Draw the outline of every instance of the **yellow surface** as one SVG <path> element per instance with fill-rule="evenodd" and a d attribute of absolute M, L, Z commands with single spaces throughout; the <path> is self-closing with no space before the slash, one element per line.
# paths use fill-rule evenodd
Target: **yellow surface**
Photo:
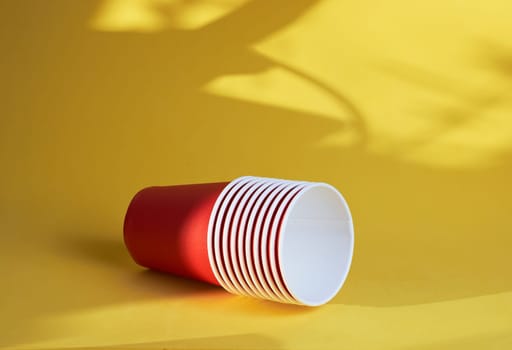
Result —
<path fill-rule="evenodd" d="M 512 29 L 510 1 L 405 1 L 309 1 L 165 0 L 42 1 L 1 0 L 0 5 L 0 270 L 0 346 L 5 348 L 282 349 L 512 349 Z M 122 244 L 122 219 L 131 196 L 143 186 L 229 180 L 242 174 L 325 181 L 337 186 L 349 200 L 355 221 L 356 245 L 352 271 L 341 293 L 328 305 L 314 309 L 288 306 L 231 295 L 218 288 L 142 270 L 131 261 Z"/>

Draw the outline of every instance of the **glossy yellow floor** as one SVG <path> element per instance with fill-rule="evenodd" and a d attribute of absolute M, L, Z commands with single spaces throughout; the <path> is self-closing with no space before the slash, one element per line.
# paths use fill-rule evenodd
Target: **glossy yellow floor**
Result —
<path fill-rule="evenodd" d="M 512 28 L 510 1 L 364 1 L 316 1 L 310 0 L 264 1 L 215 0 L 179 1 L 152 0 L 40 1 L 0 1 L 0 347 L 31 349 L 105 348 L 178 349 L 512 349 Z M 351 205 L 356 227 L 356 247 L 352 271 L 341 293 L 328 305 L 314 309 L 289 306 L 229 295 L 221 289 L 143 270 L 131 261 L 122 244 L 122 217 L 133 194 L 143 186 L 229 180 L 242 174 L 325 181 L 339 187 Z"/>

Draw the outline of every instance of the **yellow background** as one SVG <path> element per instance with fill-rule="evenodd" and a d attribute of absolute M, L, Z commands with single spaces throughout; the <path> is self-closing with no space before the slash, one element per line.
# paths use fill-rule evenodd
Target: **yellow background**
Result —
<path fill-rule="evenodd" d="M 116 0 L 0 1 L 0 346 L 6 348 L 271 349 L 512 349 L 512 341 L 512 29 L 512 2 L 505 0 L 366 1 Z M 343 290 L 330 304 L 317 308 L 295 307 L 230 295 L 221 289 L 144 270 L 133 264 L 122 244 L 122 220 L 129 201 L 135 192 L 145 186 L 229 180 L 242 175 L 251 175 L 325 181 L 337 186 L 350 203 L 355 223 L 356 243 L 352 270 Z"/>

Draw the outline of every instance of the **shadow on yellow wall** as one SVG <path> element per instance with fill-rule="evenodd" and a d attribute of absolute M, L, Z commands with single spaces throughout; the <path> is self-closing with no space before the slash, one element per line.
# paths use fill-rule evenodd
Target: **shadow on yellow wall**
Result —
<path fill-rule="evenodd" d="M 356 226 L 356 249 L 352 271 L 345 287 L 332 304 L 390 307 L 432 303 L 512 291 L 510 226 L 512 161 L 507 154 L 490 167 L 463 168 L 430 166 L 368 151 L 372 141 L 373 119 L 362 112 L 372 108 L 357 103 L 322 80 L 259 53 L 252 46 L 307 14 L 318 1 L 251 1 L 196 29 L 181 29 L 163 25 L 163 30 L 146 33 L 136 31 L 102 32 L 86 27 L 99 9 L 99 1 L 72 2 L 63 0 L 46 2 L 5 1 L 0 5 L 1 47 L 0 161 L 4 170 L 0 176 L 3 245 L 7 251 L 1 259 L 3 272 L 2 327 L 12 324 L 2 341 L 7 345 L 56 336 L 23 325 L 55 314 L 105 305 L 157 298 L 192 297 L 195 293 L 216 298 L 231 298 L 217 289 L 152 273 L 139 273 L 122 247 L 120 226 L 127 203 L 136 190 L 147 185 L 227 180 L 244 174 L 327 181 L 341 189 L 351 205 Z M 202 88 L 212 80 L 231 74 L 257 74 L 276 67 L 283 68 L 336 101 L 346 117 L 342 120 L 309 111 L 214 95 Z M 446 117 L 436 110 L 421 110 L 432 118 L 443 118 L 442 126 L 469 121 L 468 107 L 478 119 L 478 101 L 474 102 L 470 93 L 466 108 Z M 409 81 L 434 82 L 430 90 L 443 89 L 429 73 L 417 79 L 417 72 L 402 66 L 382 69 Z M 357 134 L 356 142 L 346 145 L 318 146 L 326 136 L 344 131 Z M 284 315 L 309 311 L 254 301 L 246 310 L 251 313 L 257 306 Z M 445 131 L 444 126 L 430 135 L 423 133 L 416 138 L 417 144 L 404 143 L 394 153 L 429 141 Z M 480 103 L 481 109 L 510 100 L 507 94 Z M 510 77 L 509 59 L 496 63 Z M 378 115 L 379 123 L 395 123 L 387 115 Z M 239 309 L 252 302 L 235 303 Z M 37 293 L 30 287 L 37 283 Z"/>

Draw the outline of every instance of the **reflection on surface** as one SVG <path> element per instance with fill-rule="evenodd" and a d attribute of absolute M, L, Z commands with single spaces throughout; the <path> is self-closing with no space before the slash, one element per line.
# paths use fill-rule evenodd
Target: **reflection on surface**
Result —
<path fill-rule="evenodd" d="M 352 306 L 341 307 L 329 305 L 307 314 L 296 313 L 287 317 L 271 315 L 260 319 L 261 315 L 244 312 L 241 298 L 235 299 L 231 298 L 215 299 L 197 298 L 187 306 L 187 314 L 176 314 L 177 305 L 169 302 L 153 302 L 119 305 L 83 311 L 62 316 L 54 316 L 41 323 L 47 333 L 54 333 L 54 339 L 31 344 L 28 348 L 43 349 L 48 348 L 91 347 L 150 348 L 217 349 L 221 347 L 248 349 L 309 349 L 319 342 L 333 349 L 341 343 L 348 347 L 397 349 L 446 347 L 451 344 L 454 349 L 466 349 L 470 342 L 475 342 L 468 349 L 478 349 L 478 346 L 505 344 L 510 341 L 509 309 L 500 307 L 509 305 L 511 293 L 491 295 L 430 304 L 383 308 Z M 95 330 L 94 336 L 83 334 L 83 330 Z M 248 334 L 248 329 L 259 329 L 260 334 Z M 99 326 L 106 320 L 116 323 L 110 326 Z M 224 327 L 217 324 L 221 311 Z M 199 308 L 207 308 L 208 312 L 198 313 Z M 302 329 L 305 334 L 297 334 L 296 329 Z M 141 325 L 140 320 L 147 322 Z"/>
<path fill-rule="evenodd" d="M 86 350 L 109 349 L 127 349 L 146 350 L 169 349 L 189 349 L 193 350 L 204 349 L 211 349 L 213 350 L 220 349 L 224 350 L 239 349 L 243 350 L 248 349 L 283 349 L 277 341 L 269 337 L 256 334 L 240 334 L 233 335 L 210 337 L 197 337 L 186 339 L 180 339 L 167 341 L 147 342 L 143 342 L 127 344 L 104 344 L 100 346 L 60 347 L 57 350 Z M 36 348 L 39 350 L 54 350 L 57 348 Z"/>

